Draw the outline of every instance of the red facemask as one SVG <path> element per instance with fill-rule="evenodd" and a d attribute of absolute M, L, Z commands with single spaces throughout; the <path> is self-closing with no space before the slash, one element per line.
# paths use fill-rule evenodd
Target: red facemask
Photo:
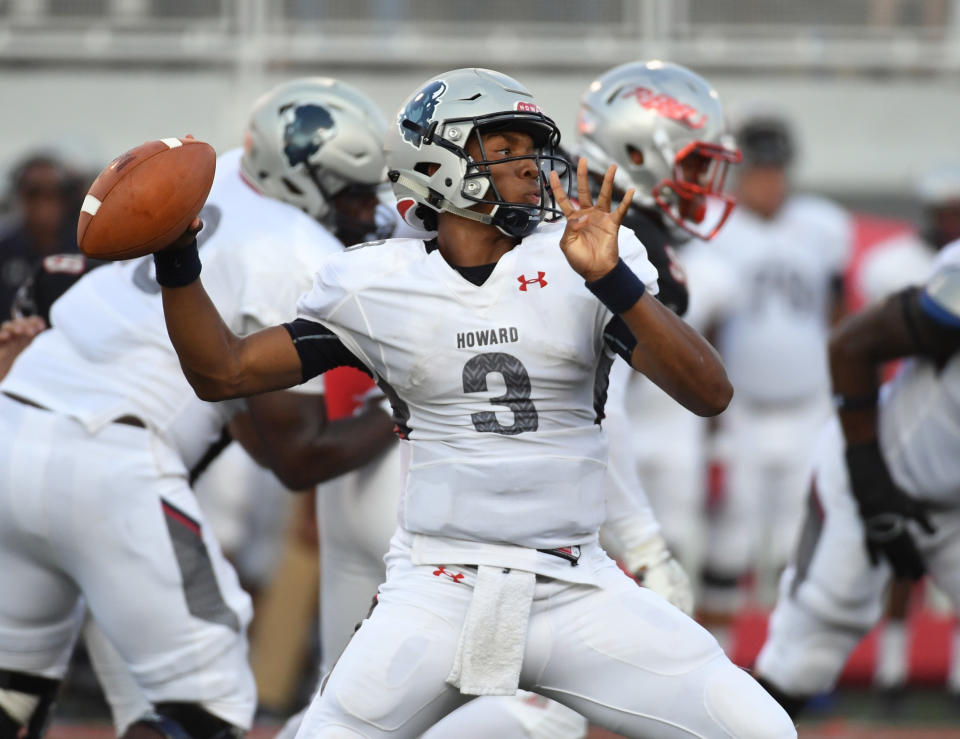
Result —
<path fill-rule="evenodd" d="M 664 179 L 653 188 L 652 194 L 657 204 L 665 214 L 679 226 L 693 235 L 705 240 L 711 240 L 727 220 L 735 205 L 735 197 L 723 192 L 729 165 L 741 162 L 742 156 L 738 149 L 731 150 L 719 144 L 696 141 L 690 143 L 678 152 L 674 160 L 673 179 Z M 696 171 L 693 179 L 689 179 L 683 165 L 687 164 L 689 170 L 692 162 L 696 162 L 693 167 Z M 689 162 L 685 161 L 689 157 L 697 157 Z"/>

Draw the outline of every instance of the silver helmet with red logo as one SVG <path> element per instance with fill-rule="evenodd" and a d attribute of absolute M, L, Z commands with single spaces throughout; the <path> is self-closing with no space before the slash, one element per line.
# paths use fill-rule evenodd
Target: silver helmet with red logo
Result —
<path fill-rule="evenodd" d="M 561 134 L 555 123 L 541 112 L 530 92 L 514 79 L 495 71 L 478 68 L 464 68 L 439 75 L 421 85 L 401 107 L 385 138 L 385 151 L 390 178 L 403 218 L 416 227 L 436 219 L 434 213 L 447 212 L 496 226 L 500 231 L 514 238 L 522 238 L 532 232 L 545 217 L 562 215 L 556 206 L 545 174 L 551 169 L 567 172 L 568 164 L 557 152 Z M 489 165 L 520 159 L 533 159 L 541 173 L 539 204 L 507 202 L 498 191 L 489 170 Z M 496 131 L 523 132 L 533 137 L 533 154 L 489 160 L 481 135 Z M 471 139 L 478 145 L 479 158 L 475 159 L 466 152 Z M 480 213 L 474 207 L 480 204 L 494 204 L 491 213 Z"/>
<path fill-rule="evenodd" d="M 640 207 L 659 208 L 679 227 L 702 238 L 711 238 L 725 221 L 734 205 L 733 197 L 723 192 L 728 166 L 740 160 L 740 154 L 727 134 L 720 100 L 715 90 L 700 76 L 680 65 L 658 61 L 626 63 L 609 71 L 592 83 L 581 98 L 577 127 L 577 154 L 587 158 L 589 170 L 601 176 L 612 163 L 618 167 L 614 182 L 621 190 L 635 188 L 634 200 Z"/>

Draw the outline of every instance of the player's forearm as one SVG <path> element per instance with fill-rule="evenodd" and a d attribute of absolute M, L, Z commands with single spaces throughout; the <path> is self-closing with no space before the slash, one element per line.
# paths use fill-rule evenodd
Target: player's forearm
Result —
<path fill-rule="evenodd" d="M 165 319 L 169 336 L 178 356 L 186 378 L 200 398 L 206 400 L 217 400 L 240 395 L 242 370 L 238 348 L 239 340 L 228 328 L 198 279 L 183 287 L 162 287 L 162 296 Z"/>
<path fill-rule="evenodd" d="M 394 424 L 389 414 L 378 408 L 372 408 L 357 415 L 328 423 L 320 434 L 290 448 L 274 470 L 280 480 L 290 489 L 301 490 L 332 479 L 365 465 L 377 457 L 395 441 L 393 430 Z"/>
<path fill-rule="evenodd" d="M 621 316 L 638 342 L 632 354 L 632 365 L 690 411 L 701 416 L 712 416 L 721 413 L 727 406 L 734 392 L 718 354 L 701 335 L 647 293 Z"/>

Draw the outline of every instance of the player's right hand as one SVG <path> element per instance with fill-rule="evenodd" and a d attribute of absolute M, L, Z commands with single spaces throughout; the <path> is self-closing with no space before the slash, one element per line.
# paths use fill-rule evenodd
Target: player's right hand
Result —
<path fill-rule="evenodd" d="M 846 458 L 852 489 L 865 530 L 865 544 L 872 564 L 877 565 L 882 558 L 889 562 L 898 578 L 920 579 L 926 572 L 926 565 L 907 526 L 909 521 L 914 520 L 928 533 L 933 534 L 935 529 L 928 517 L 927 507 L 901 490 L 892 479 L 877 441 L 847 446 Z"/>
<path fill-rule="evenodd" d="M 175 240 L 160 251 L 174 251 L 191 245 L 203 227 L 203 221 L 197 216 L 188 227 L 186 231 Z"/>

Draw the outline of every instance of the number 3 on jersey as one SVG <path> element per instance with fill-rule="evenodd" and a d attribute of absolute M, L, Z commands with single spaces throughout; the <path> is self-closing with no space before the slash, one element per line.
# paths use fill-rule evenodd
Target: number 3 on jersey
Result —
<path fill-rule="evenodd" d="M 498 420 L 494 411 L 484 411 L 471 414 L 472 423 L 478 432 L 491 432 L 506 435 L 513 435 L 538 429 L 538 414 L 536 408 L 530 399 L 531 385 L 529 374 L 519 359 L 509 354 L 497 352 L 479 354 L 473 357 L 465 364 L 462 374 L 463 389 L 465 393 L 483 392 L 487 391 L 487 376 L 493 372 L 501 373 L 507 390 L 503 395 L 489 399 L 491 404 L 507 406 L 514 414 L 514 422 L 509 426 L 502 425 Z"/>

